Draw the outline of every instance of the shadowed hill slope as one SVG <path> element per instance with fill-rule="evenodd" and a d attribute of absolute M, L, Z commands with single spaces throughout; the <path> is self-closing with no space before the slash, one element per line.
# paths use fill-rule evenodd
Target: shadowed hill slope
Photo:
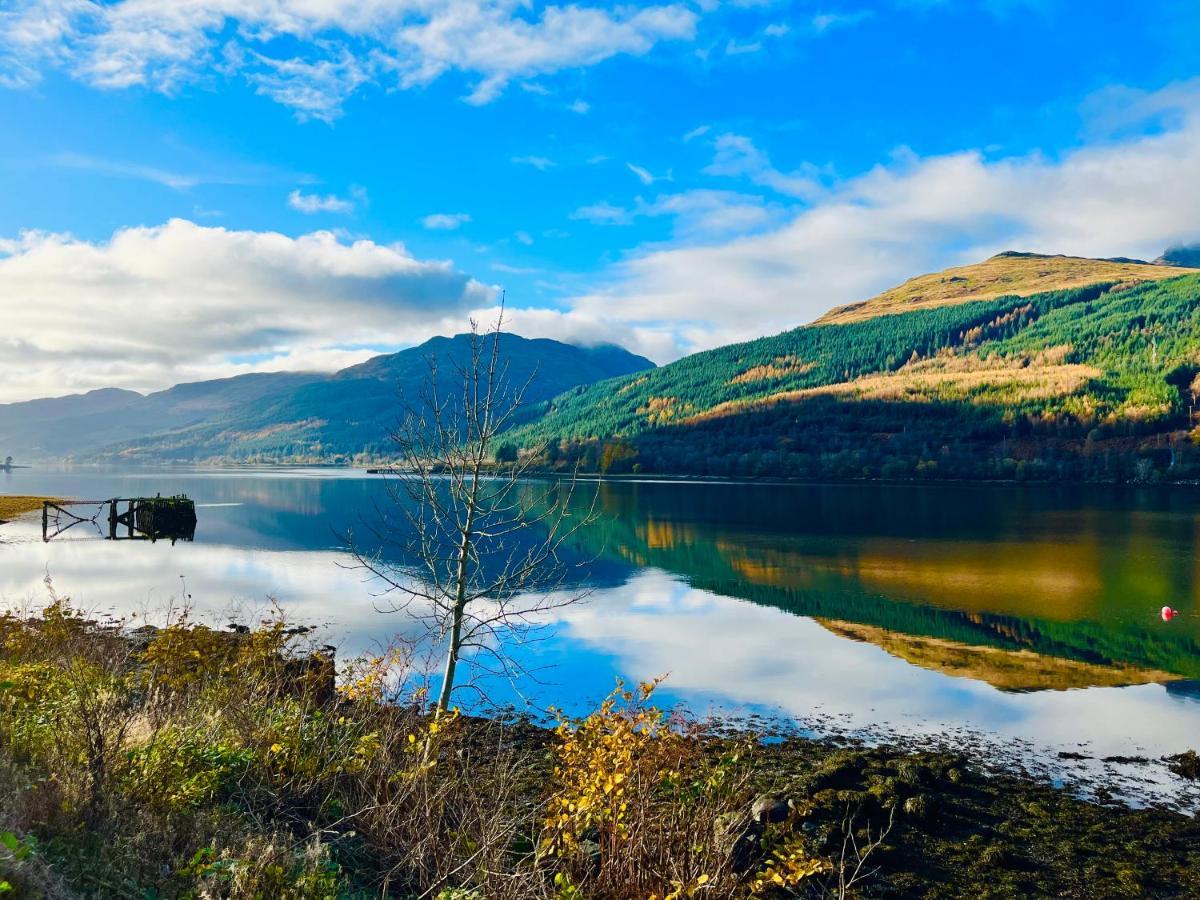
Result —
<path fill-rule="evenodd" d="M 461 335 L 452 338 L 436 337 L 417 347 L 378 357 L 336 373 L 216 413 L 186 427 L 163 431 L 104 449 L 104 456 L 123 459 L 186 461 L 206 460 L 320 462 L 386 458 L 393 449 L 389 435 L 401 416 L 403 402 L 415 402 L 429 375 L 429 359 L 436 360 L 443 391 L 452 395 L 455 365 L 464 365 L 469 355 L 469 337 Z M 585 348 L 545 339 L 530 340 L 514 334 L 501 334 L 501 355 L 507 367 L 506 381 L 514 388 L 529 383 L 525 394 L 526 414 L 534 416 L 542 403 L 569 388 L 654 367 L 650 361 L 613 346 Z"/>

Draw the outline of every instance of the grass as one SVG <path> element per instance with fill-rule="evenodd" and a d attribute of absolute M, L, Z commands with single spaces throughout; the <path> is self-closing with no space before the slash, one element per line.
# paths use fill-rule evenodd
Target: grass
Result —
<path fill-rule="evenodd" d="M 41 509 L 44 501 L 58 499 L 51 497 L 12 495 L 0 495 L 0 522 L 8 521 L 18 517 Z"/>
<path fill-rule="evenodd" d="M 1193 269 L 1142 263 L 1058 256 L 1000 254 L 983 262 L 916 277 L 869 300 L 835 308 L 817 320 L 817 324 L 843 324 L 884 315 L 904 313 L 913 309 L 951 305 L 1012 295 L 1025 297 L 1044 292 L 1074 288 L 1101 282 L 1127 284 L 1175 277 L 1198 271 Z"/>
<path fill-rule="evenodd" d="M 250 631 L 220 632 L 181 620 L 159 630 L 88 620 L 56 597 L 41 615 L 0 615 L 0 893 L 19 897 L 434 898 L 438 900 L 727 897 L 1196 896 L 1200 889 L 1200 823 L 1177 814 L 1087 804 L 1045 784 L 988 776 L 963 755 L 841 745 L 795 737 L 772 742 L 654 708 L 654 684 L 616 690 L 594 714 L 547 729 L 521 720 L 429 716 L 422 693 L 401 692 L 410 661 L 401 649 L 345 664 L 335 687 L 332 661 L 300 630 L 274 620 Z"/>
<path fill-rule="evenodd" d="M 1103 374 L 1096 368 L 1077 364 L 1049 365 L 1035 364 L 1023 366 L 1021 360 L 980 361 L 961 357 L 948 357 L 922 361 L 904 366 L 896 372 L 868 375 L 849 381 L 779 393 L 760 398 L 725 402 L 703 412 L 679 419 L 679 424 L 702 422 L 823 396 L 902 403 L 967 403 L 996 407 L 1065 397 L 1077 392 Z"/>

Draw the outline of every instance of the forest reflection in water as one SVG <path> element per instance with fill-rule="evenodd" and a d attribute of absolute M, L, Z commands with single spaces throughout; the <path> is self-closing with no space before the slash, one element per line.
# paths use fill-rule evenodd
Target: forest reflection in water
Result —
<path fill-rule="evenodd" d="M 1178 752 L 1200 732 L 1200 620 L 1197 616 L 1200 492 L 1092 488 L 732 484 L 641 481 L 599 484 L 598 517 L 580 531 L 573 553 L 577 585 L 594 589 L 589 601 L 557 612 L 549 639 L 519 651 L 546 683 L 524 686 L 534 702 L 581 710 L 605 692 L 616 675 L 635 680 L 669 672 L 665 696 L 696 708 L 781 713 L 856 728 L 932 733 L 960 729 L 1059 748 L 1087 744 L 1097 754 Z M 295 617 L 322 624 L 344 654 L 359 653 L 404 627 L 400 618 L 380 613 L 362 574 L 339 566 L 340 538 L 382 494 L 379 479 L 342 470 L 32 471 L 0 477 L 0 491 L 70 496 L 185 492 L 201 505 L 194 545 L 118 546 L 84 539 L 44 544 L 32 522 L 6 525 L 0 555 L 0 597 L 12 604 L 38 599 L 48 570 L 58 589 L 88 606 L 127 612 L 159 609 L 180 596 L 183 576 L 199 615 L 223 616 L 234 602 L 260 604 L 273 596 Z M 1164 624 L 1157 612 L 1166 603 L 1180 610 L 1180 618 Z M 591 496 L 586 486 L 575 500 L 581 507 Z M 500 700 L 518 697 L 497 686 Z"/>

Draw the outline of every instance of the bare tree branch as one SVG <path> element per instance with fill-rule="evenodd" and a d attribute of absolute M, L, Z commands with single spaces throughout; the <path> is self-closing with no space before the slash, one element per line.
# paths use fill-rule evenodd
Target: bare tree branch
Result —
<path fill-rule="evenodd" d="M 469 689 L 487 697 L 474 678 L 479 672 L 507 679 L 514 687 L 534 674 L 514 659 L 509 649 L 535 640 L 549 613 L 583 599 L 589 591 L 569 587 L 572 567 L 563 557 L 580 530 L 595 519 L 597 496 L 588 504 L 576 504 L 577 477 L 541 483 L 527 478 L 538 452 L 503 461 L 497 458 L 497 436 L 514 423 L 536 372 L 514 387 L 502 351 L 503 301 L 498 319 L 485 332 L 472 320 L 466 356 L 449 358 L 449 385 L 445 384 L 438 357 L 428 357 L 428 377 L 414 400 L 402 398 L 399 421 L 392 434 L 398 461 L 386 474 L 388 504 L 376 505 L 374 521 L 367 526 L 375 549 L 368 551 L 347 537 L 355 565 L 381 588 L 376 598 L 388 597 L 387 610 L 404 613 L 421 625 L 430 641 L 445 645 L 445 664 L 435 714 L 448 710 L 455 689 Z M 458 663 L 469 653 L 475 671 L 466 683 L 458 684 Z"/>

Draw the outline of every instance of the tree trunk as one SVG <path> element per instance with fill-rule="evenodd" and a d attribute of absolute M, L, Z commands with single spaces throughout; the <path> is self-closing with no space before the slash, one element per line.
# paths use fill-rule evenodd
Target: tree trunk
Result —
<path fill-rule="evenodd" d="M 443 680 L 435 713 L 435 718 L 440 717 L 449 707 L 460 649 L 466 601 L 468 568 L 470 559 L 471 538 L 477 506 L 480 463 L 478 457 L 474 462 L 470 495 L 466 507 L 466 519 L 461 535 L 455 583 L 455 595 L 449 644 Z"/>
<path fill-rule="evenodd" d="M 443 680 L 435 713 L 435 718 L 439 717 L 448 707 L 454 684 L 455 674 L 460 647 L 464 608 L 464 600 L 461 586 L 455 604 Z"/>

